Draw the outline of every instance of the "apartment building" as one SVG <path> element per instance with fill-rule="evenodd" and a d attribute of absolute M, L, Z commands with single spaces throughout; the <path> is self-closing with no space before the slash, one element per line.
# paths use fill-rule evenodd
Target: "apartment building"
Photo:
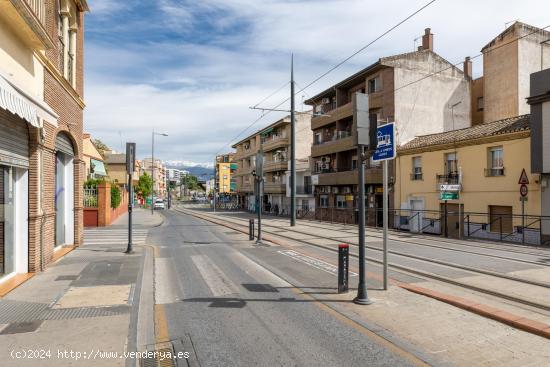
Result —
<path fill-rule="evenodd" d="M 472 120 L 473 124 L 484 122 L 489 122 L 530 113 L 530 108 L 526 100 L 530 96 L 529 85 L 530 74 L 550 67 L 550 32 L 521 22 L 516 21 L 484 46 L 481 50 L 483 54 L 483 76 L 473 81 L 472 94 Z"/>
<path fill-rule="evenodd" d="M 422 44 L 417 51 L 383 58 L 364 69 L 305 101 L 314 108 L 314 115 L 311 120 L 311 128 L 314 137 L 311 152 L 313 180 L 315 187 L 315 215 L 317 219 L 353 223 L 357 221 L 357 184 L 358 180 L 357 157 L 357 124 L 354 120 L 353 101 L 356 92 L 368 93 L 371 122 L 395 121 L 398 144 L 403 144 L 422 134 L 443 132 L 470 126 L 470 82 L 464 73 L 433 51 L 433 35 L 428 27 L 422 38 Z M 367 224 L 382 223 L 382 181 L 381 166 L 367 161 L 365 178 L 367 197 Z M 394 167 L 390 164 L 390 180 L 395 180 Z"/>
<path fill-rule="evenodd" d="M 313 187 L 311 177 L 311 168 L 312 166 L 310 156 L 305 158 L 296 159 L 296 208 L 298 217 L 305 218 L 314 218 L 315 206 L 315 198 L 313 194 Z M 291 169 L 289 160 L 286 175 L 286 190 L 287 202 L 290 202 L 291 193 L 290 182 Z"/>
<path fill-rule="evenodd" d="M 161 160 L 155 158 L 154 167 L 152 165 L 152 158 L 145 158 L 142 162 L 142 170 L 148 174 L 149 176 L 153 177 L 153 191 L 155 196 L 161 197 L 165 197 L 166 193 L 166 177 L 167 171 Z M 152 174 L 154 170 L 154 175 Z"/>
<path fill-rule="evenodd" d="M 265 210 L 279 214 L 289 214 L 290 201 L 286 194 L 287 188 L 287 177 L 286 173 L 290 156 L 290 135 L 291 123 L 290 116 L 287 116 L 258 131 L 232 146 L 236 151 L 234 159 L 237 164 L 237 169 L 235 173 L 236 190 L 238 194 L 241 205 L 249 210 L 254 210 L 255 206 L 254 185 L 254 178 L 252 174 L 256 167 L 256 153 L 262 152 L 264 159 L 263 169 L 264 177 L 264 195 L 262 199 Z M 296 160 L 308 158 L 312 140 L 312 134 L 310 127 L 311 116 L 306 113 L 298 113 L 295 120 L 296 142 Z"/>
<path fill-rule="evenodd" d="M 228 194 L 235 193 L 236 189 L 236 181 L 234 175 L 238 168 L 238 164 L 234 162 L 234 153 L 229 153 L 225 154 L 216 156 L 216 186 L 218 194 Z"/>
<path fill-rule="evenodd" d="M 395 201 L 400 204 L 400 210 L 393 213 L 393 223 L 395 227 L 416 232 L 432 233 L 454 238 L 469 237 L 522 242 L 524 231 L 526 243 L 540 244 L 539 223 L 533 216 L 541 216 L 541 188 L 539 176 L 531 172 L 530 138 L 531 134 L 530 114 L 515 117 L 477 125 L 472 127 L 443 133 L 420 136 L 400 147 L 396 163 L 396 182 L 394 188 Z M 518 183 L 525 169 L 529 199 L 525 203 L 524 213 L 531 216 L 522 222 L 522 207 Z"/>
<path fill-rule="evenodd" d="M 65 248 L 82 244 L 83 217 L 82 186 L 86 171 L 83 156 L 83 25 L 84 13 L 88 8 L 85 0 L 62 0 L 57 2 L 41 0 L 14 0 L 0 2 L 0 190 L 0 258 L 0 281 L 29 272 L 41 271 L 48 264 L 68 250 Z"/>

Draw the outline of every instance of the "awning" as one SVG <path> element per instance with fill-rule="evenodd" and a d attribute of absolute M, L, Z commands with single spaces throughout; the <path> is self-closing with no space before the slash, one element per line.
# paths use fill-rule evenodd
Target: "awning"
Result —
<path fill-rule="evenodd" d="M 107 174 L 105 168 L 104 162 L 98 160 L 92 159 L 90 159 L 91 167 L 90 173 L 92 173 L 96 176 L 107 176 Z"/>
<path fill-rule="evenodd" d="M 0 107 L 10 112 L 19 116 L 33 126 L 38 128 L 42 127 L 42 120 L 45 120 L 57 126 L 58 115 L 45 103 L 37 99 L 16 86 L 0 73 Z"/>

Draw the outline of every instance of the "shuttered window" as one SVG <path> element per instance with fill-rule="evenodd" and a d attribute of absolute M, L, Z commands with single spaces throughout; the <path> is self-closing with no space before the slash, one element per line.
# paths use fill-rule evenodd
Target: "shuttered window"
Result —
<path fill-rule="evenodd" d="M 56 151 L 61 152 L 70 156 L 74 156 L 74 151 L 72 142 L 67 134 L 63 132 L 61 132 L 57 135 L 56 140 Z"/>
<path fill-rule="evenodd" d="M 29 139 L 27 122 L 14 115 L 7 111 L 0 108 L 0 164 L 25 168 L 28 168 L 29 164 Z"/>

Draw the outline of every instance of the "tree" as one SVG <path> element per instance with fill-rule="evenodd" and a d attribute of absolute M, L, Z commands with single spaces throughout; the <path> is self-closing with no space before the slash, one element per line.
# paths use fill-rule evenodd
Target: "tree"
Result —
<path fill-rule="evenodd" d="M 149 197 L 151 193 L 153 185 L 152 178 L 145 171 L 142 176 L 139 177 L 138 185 L 136 189 L 136 192 L 144 198 Z"/>
<path fill-rule="evenodd" d="M 111 148 L 104 143 L 99 139 L 93 139 L 92 142 L 103 158 L 104 156 L 106 151 L 111 151 Z"/>
<path fill-rule="evenodd" d="M 200 185 L 199 185 L 197 177 L 189 174 L 187 174 L 181 179 L 181 183 L 189 190 L 197 190 L 201 189 Z"/>

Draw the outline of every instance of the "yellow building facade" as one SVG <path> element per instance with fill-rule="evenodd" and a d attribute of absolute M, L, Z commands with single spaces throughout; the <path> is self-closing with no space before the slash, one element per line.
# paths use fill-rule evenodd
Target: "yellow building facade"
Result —
<path fill-rule="evenodd" d="M 516 241 L 536 242 L 539 223 L 536 217 L 541 215 L 539 174 L 530 174 L 530 139 L 529 114 L 454 131 L 418 137 L 400 148 L 396 162 L 396 174 L 393 192 L 396 205 L 394 224 L 414 232 L 425 232 L 457 237 L 472 237 Z M 524 203 L 525 222 L 522 221 L 522 206 L 519 181 L 524 169 L 529 182 L 527 199 Z M 527 239 L 523 238 L 522 227 L 525 226 Z M 452 200 L 442 200 L 445 195 Z"/>

